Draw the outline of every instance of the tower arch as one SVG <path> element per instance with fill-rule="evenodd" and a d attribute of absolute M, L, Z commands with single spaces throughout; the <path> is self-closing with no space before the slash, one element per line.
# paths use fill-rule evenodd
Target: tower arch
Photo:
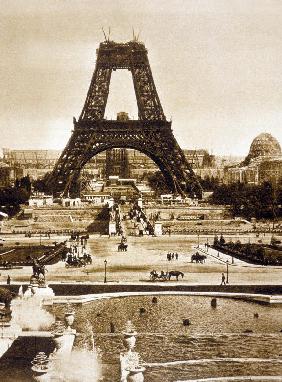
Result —
<path fill-rule="evenodd" d="M 72 135 L 48 180 L 49 185 L 53 190 L 64 194 L 70 192 L 84 165 L 94 156 L 107 149 L 114 148 L 133 148 L 150 157 L 157 165 L 163 174 L 171 191 L 182 195 L 201 196 L 201 187 L 190 165 L 187 161 L 173 134 L 171 127 L 171 122 L 166 120 L 161 103 L 156 90 L 148 58 L 147 51 L 144 44 L 135 40 L 125 43 L 118 43 L 108 40 L 100 44 L 97 54 L 97 61 L 85 102 L 78 121 L 74 117 L 74 128 Z M 124 69 L 131 70 L 138 109 L 138 120 L 106 120 L 104 116 L 109 92 L 109 88 L 112 70 Z"/>

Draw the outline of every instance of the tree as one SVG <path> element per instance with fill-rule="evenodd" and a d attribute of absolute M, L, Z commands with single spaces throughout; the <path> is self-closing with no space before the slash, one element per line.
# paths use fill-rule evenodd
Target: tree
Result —
<path fill-rule="evenodd" d="M 251 244 L 249 243 L 247 243 L 245 247 L 245 251 L 244 251 L 247 257 L 249 257 L 252 253 Z"/>
<path fill-rule="evenodd" d="M 257 249 L 255 254 L 258 260 L 263 263 L 265 262 L 265 249 L 262 247 L 260 247 Z"/>
<path fill-rule="evenodd" d="M 26 189 L 22 188 L 17 189 L 13 187 L 7 187 L 9 188 L 2 189 L 0 192 L 0 204 L 6 206 L 4 205 L 9 205 L 13 206 L 25 203 L 28 201 L 29 197 L 29 193 Z"/>
<path fill-rule="evenodd" d="M 240 251 L 241 249 L 241 245 L 242 247 L 241 243 L 240 239 L 239 241 L 238 239 L 234 245 L 234 249 L 237 251 Z"/>
<path fill-rule="evenodd" d="M 222 247 L 225 243 L 225 240 L 222 234 L 221 235 L 219 241 L 219 243 Z"/>
<path fill-rule="evenodd" d="M 215 234 L 214 239 L 213 245 L 216 247 L 217 246 L 219 242 L 217 234 L 216 236 Z"/>
<path fill-rule="evenodd" d="M 260 185 L 251 185 L 240 183 L 240 182 L 227 185 L 220 185 L 216 187 L 210 199 L 210 202 L 216 204 L 221 204 L 230 205 L 230 209 L 234 216 L 241 216 L 249 219 L 253 217 L 258 219 L 265 218 L 274 218 L 281 215 L 281 208 L 279 208 L 279 204 L 281 204 L 282 194 L 282 181 L 276 188 L 270 182 L 266 182 Z"/>
<path fill-rule="evenodd" d="M 4 303 L 6 308 L 8 308 L 12 300 L 13 296 L 13 295 L 8 289 L 0 287 L 0 302 Z"/>
<path fill-rule="evenodd" d="M 150 187 L 155 191 L 156 195 L 159 195 L 169 193 L 170 191 L 163 175 L 160 171 L 155 172 L 155 173 L 148 175 L 148 182 Z"/>
<path fill-rule="evenodd" d="M 20 179 L 19 183 L 19 187 L 15 187 L 17 188 L 20 188 L 25 189 L 29 194 L 31 191 L 31 181 L 29 175 L 26 176 Z"/>
<path fill-rule="evenodd" d="M 32 185 L 34 190 L 34 191 L 46 193 L 52 193 L 52 191 L 48 185 L 47 181 L 50 174 L 50 171 L 43 176 L 44 177 L 33 181 Z"/>

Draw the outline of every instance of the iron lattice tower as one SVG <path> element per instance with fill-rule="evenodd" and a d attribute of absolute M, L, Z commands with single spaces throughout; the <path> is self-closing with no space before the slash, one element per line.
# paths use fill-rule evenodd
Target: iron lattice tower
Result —
<path fill-rule="evenodd" d="M 66 193 L 74 191 L 81 169 L 92 157 L 103 151 L 114 148 L 130 148 L 138 150 L 152 159 L 158 166 L 165 178 L 170 190 L 175 193 L 201 196 L 201 187 L 190 165 L 186 159 L 173 134 L 170 121 L 167 121 L 155 87 L 146 49 L 143 43 L 136 41 L 132 41 L 125 43 L 118 43 L 110 41 L 106 41 L 101 43 L 97 52 L 97 58 L 96 65 L 83 109 L 78 121 L 74 118 L 74 129 L 70 139 L 55 166 L 48 180 L 49 186 L 56 192 Z M 138 108 L 138 120 L 106 120 L 104 117 L 112 71 L 118 69 L 126 69 L 131 70 Z"/>

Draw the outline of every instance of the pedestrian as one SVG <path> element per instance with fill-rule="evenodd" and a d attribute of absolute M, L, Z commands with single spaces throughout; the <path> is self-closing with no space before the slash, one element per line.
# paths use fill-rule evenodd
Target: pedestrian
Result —
<path fill-rule="evenodd" d="M 222 273 L 222 280 L 220 285 L 226 285 L 225 279 L 225 275 L 226 274 Z"/>
<path fill-rule="evenodd" d="M 178 260 L 178 253 L 175 254 L 175 259 Z"/>
<path fill-rule="evenodd" d="M 11 279 L 9 274 L 7 277 L 7 285 L 10 285 L 11 283 Z"/>
<path fill-rule="evenodd" d="M 174 253 L 172 253 L 171 258 L 173 261 L 174 259 Z"/>

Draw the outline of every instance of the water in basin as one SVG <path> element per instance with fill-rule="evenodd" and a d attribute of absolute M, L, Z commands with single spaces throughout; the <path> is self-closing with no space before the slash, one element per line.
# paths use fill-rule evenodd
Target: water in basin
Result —
<path fill-rule="evenodd" d="M 157 296 L 157 303 L 152 303 L 152 296 L 123 297 L 96 301 L 76 308 L 76 319 L 75 324 L 77 331 L 85 335 L 85 323 L 89 321 L 93 328 L 95 335 L 95 342 L 101 353 L 103 368 L 104 381 L 110 382 L 119 380 L 120 376 L 119 365 L 119 354 L 124 351 L 121 333 L 127 320 L 132 321 L 138 333 L 135 351 L 140 353 L 142 359 L 146 364 L 145 382 L 171 382 L 181 380 L 229 376 L 264 375 L 282 375 L 282 313 L 282 308 L 229 299 L 217 299 L 217 308 L 211 308 L 211 298 L 198 296 Z M 52 310 L 58 318 L 62 318 L 64 307 L 55 305 Z M 76 340 L 76 346 L 81 348 L 83 335 Z M 183 326 L 184 319 L 189 319 L 190 326 Z"/>

